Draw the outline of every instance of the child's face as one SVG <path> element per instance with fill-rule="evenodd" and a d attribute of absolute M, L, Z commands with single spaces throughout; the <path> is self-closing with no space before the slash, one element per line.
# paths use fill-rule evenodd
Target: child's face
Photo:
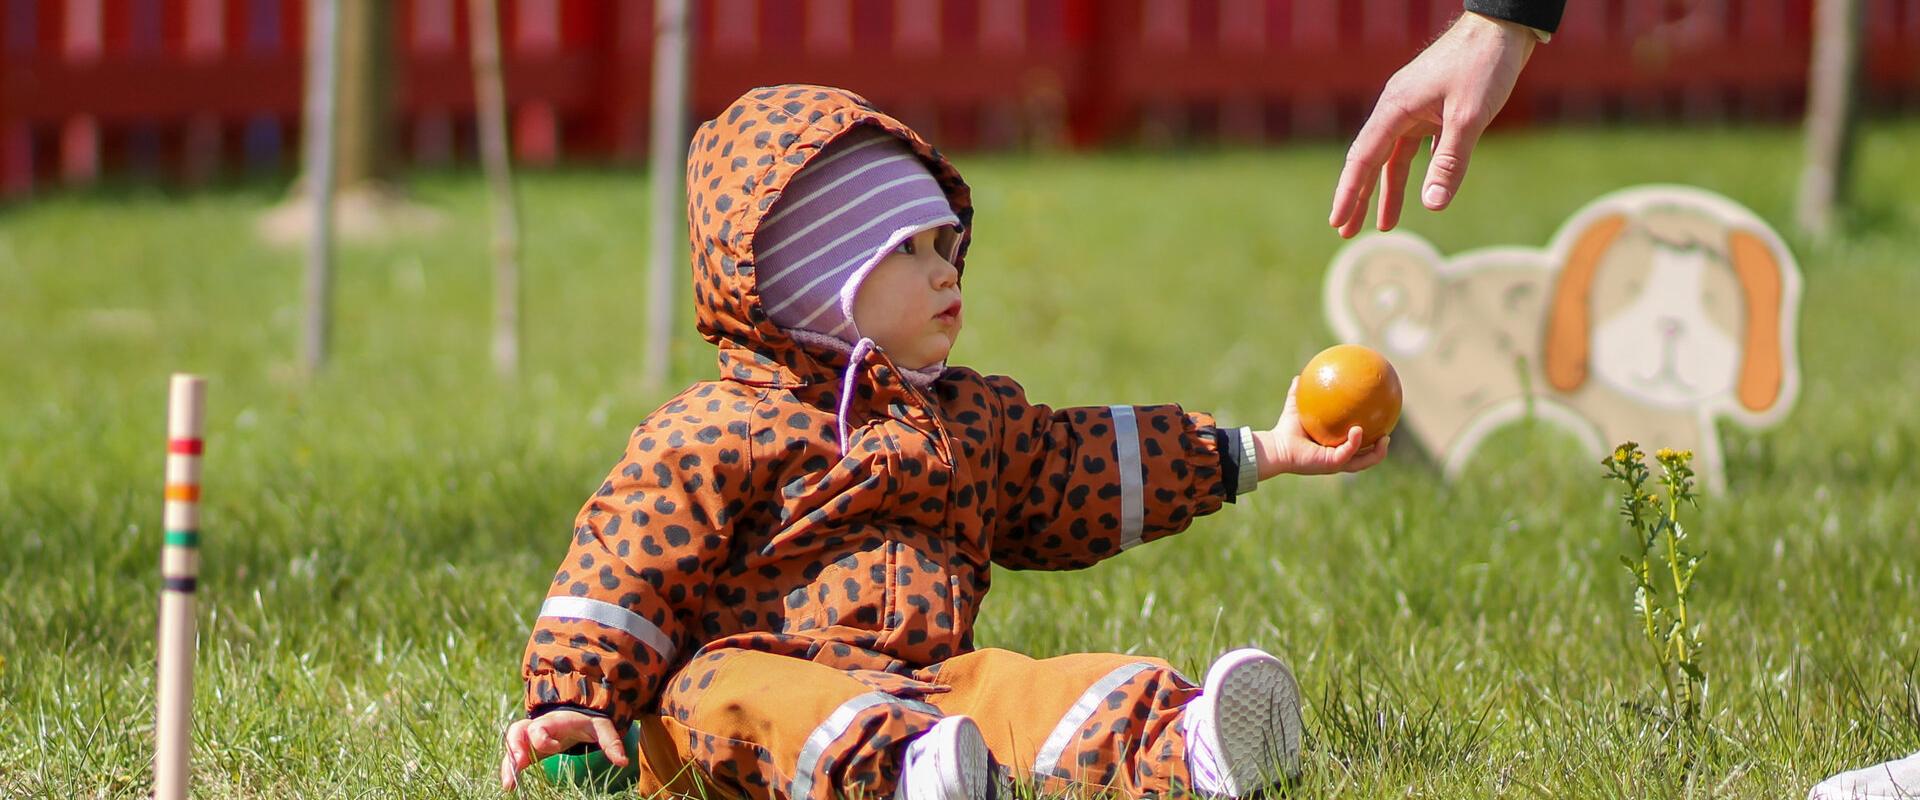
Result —
<path fill-rule="evenodd" d="M 875 341 L 901 368 L 918 369 L 946 360 L 962 326 L 959 272 L 949 261 L 959 238 L 957 231 L 945 226 L 919 233 L 882 259 L 866 277 L 854 301 L 853 318 L 860 334 Z"/>

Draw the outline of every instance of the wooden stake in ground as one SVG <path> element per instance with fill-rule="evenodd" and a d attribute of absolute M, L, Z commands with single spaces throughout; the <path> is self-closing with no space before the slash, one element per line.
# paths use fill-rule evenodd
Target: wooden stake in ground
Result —
<path fill-rule="evenodd" d="M 1817 0 L 1805 133 L 1806 151 L 1795 217 L 1802 230 L 1818 238 L 1830 234 L 1837 214 L 1847 203 L 1856 130 L 1863 16 L 1861 0 Z"/>
<path fill-rule="evenodd" d="M 688 5 L 686 0 L 657 0 L 652 96 L 650 167 L 652 173 L 647 350 L 643 373 L 645 386 L 656 391 L 662 388 L 670 371 L 671 342 L 674 324 L 676 257 L 684 223 L 684 168 L 689 90 Z"/>
<path fill-rule="evenodd" d="M 520 348 L 519 313 L 519 246 L 517 208 L 513 189 L 506 122 L 506 104 L 502 76 L 497 0 L 471 0 L 469 7 L 471 27 L 471 49 L 476 93 L 477 124 L 483 168 L 487 179 L 493 216 L 492 245 L 495 268 L 495 317 L 491 352 L 497 373 L 505 378 L 517 372 Z"/>
<path fill-rule="evenodd" d="M 323 10 L 317 1 L 305 4 L 309 21 L 306 101 L 315 101 L 315 77 L 329 75 L 332 112 L 327 130 L 333 138 L 329 157 L 332 194 L 330 235 L 337 241 L 376 241 L 431 232 L 444 226 L 446 215 L 433 208 L 410 201 L 403 190 L 399 175 L 397 103 L 401 78 L 397 65 L 396 6 L 405 7 L 390 0 L 325 0 Z M 257 230 L 265 241 L 289 247 L 304 246 L 313 235 L 311 163 L 303 159 L 301 176 L 286 199 L 260 216 Z M 331 47 L 311 46 L 322 29 L 331 31 Z M 325 70 L 316 58 L 324 53 L 329 60 Z M 328 25 L 314 24 L 324 10 Z"/>
<path fill-rule="evenodd" d="M 332 282 L 335 130 L 336 104 L 338 88 L 338 0 L 310 0 L 308 50 L 303 127 L 305 173 L 312 223 L 307 250 L 304 303 L 303 364 L 309 376 L 317 374 L 325 365 L 329 349 Z"/>
<path fill-rule="evenodd" d="M 199 566 L 199 507 L 205 380 L 194 375 L 174 374 L 170 381 L 163 512 L 162 589 L 160 598 L 156 725 L 155 800 L 184 800 L 188 794 L 191 731 L 192 673 L 194 664 L 196 627 L 195 593 Z"/>

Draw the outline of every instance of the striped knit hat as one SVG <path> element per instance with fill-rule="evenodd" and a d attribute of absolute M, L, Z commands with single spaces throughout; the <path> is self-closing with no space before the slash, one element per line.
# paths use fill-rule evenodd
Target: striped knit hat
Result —
<path fill-rule="evenodd" d="M 862 126 L 833 141 L 792 178 L 753 238 L 760 300 L 771 320 L 799 341 L 848 354 L 849 367 L 844 374 L 838 412 L 840 446 L 844 453 L 850 444 L 848 416 L 862 361 L 876 344 L 858 331 L 853 319 L 854 300 L 862 282 L 884 257 L 917 233 L 941 226 L 959 226 L 959 221 L 932 173 L 905 142 L 879 128 Z M 944 370 L 944 363 L 917 369 L 901 369 L 901 378 L 924 389 Z"/>
<path fill-rule="evenodd" d="M 763 306 L 774 323 L 784 329 L 824 335 L 855 346 L 862 338 L 852 319 L 854 299 L 861 283 L 882 258 L 915 234 L 942 225 L 960 224 L 932 173 L 904 141 L 876 127 L 861 126 L 833 141 L 791 180 L 754 237 L 756 273 Z"/>

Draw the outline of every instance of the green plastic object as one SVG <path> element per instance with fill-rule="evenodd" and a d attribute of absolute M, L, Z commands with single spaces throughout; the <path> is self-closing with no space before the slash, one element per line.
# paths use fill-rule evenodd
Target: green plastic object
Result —
<path fill-rule="evenodd" d="M 579 754 L 561 753 L 542 759 L 539 764 L 541 772 L 549 782 L 557 786 L 590 788 L 606 792 L 618 791 L 632 785 L 638 778 L 637 766 L 639 754 L 638 742 L 639 728 L 637 723 L 629 726 L 623 738 L 624 749 L 630 764 L 624 768 L 615 766 L 597 746 L 586 745 L 586 752 Z"/>

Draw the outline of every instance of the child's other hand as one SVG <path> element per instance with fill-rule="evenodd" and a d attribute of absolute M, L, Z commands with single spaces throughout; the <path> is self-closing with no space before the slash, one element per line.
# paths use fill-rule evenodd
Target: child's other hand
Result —
<path fill-rule="evenodd" d="M 517 788 L 517 775 L 540 758 L 562 752 L 580 743 L 596 743 L 612 763 L 623 768 L 628 765 L 628 757 L 623 748 L 621 736 L 610 719 L 594 716 L 571 710 L 559 709 L 543 714 L 537 718 L 517 720 L 510 725 L 504 737 L 505 753 L 500 771 L 502 790 L 509 791 Z"/>
<path fill-rule="evenodd" d="M 1356 425 L 1349 430 L 1346 441 L 1335 447 L 1323 446 L 1309 437 L 1299 419 L 1296 401 L 1297 377 L 1288 390 L 1283 412 L 1273 430 L 1255 433 L 1256 453 L 1259 477 L 1263 480 L 1281 474 L 1324 474 L 1362 471 L 1379 463 L 1386 457 L 1391 436 L 1384 436 L 1366 448 L 1361 447 L 1362 429 Z"/>

